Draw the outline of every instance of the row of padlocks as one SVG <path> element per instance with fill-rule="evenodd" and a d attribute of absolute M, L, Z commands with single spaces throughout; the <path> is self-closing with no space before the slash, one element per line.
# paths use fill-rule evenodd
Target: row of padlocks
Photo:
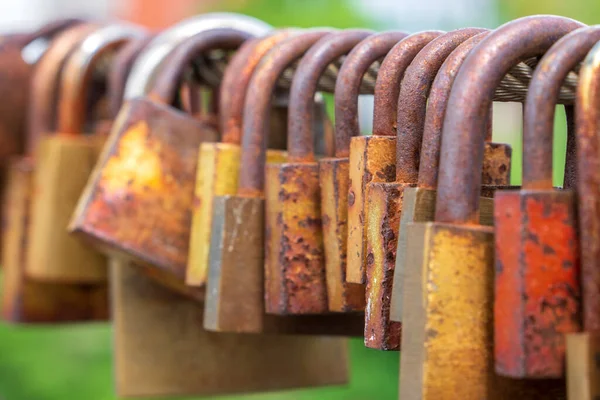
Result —
<path fill-rule="evenodd" d="M 476 28 L 421 32 L 278 28 L 238 14 L 203 14 L 154 35 L 131 23 L 60 20 L 31 33 L 0 38 L 0 162 L 5 176 L 2 231 L 3 317 L 8 322 L 62 324 L 113 319 L 117 394 L 124 396 L 206 395 L 259 392 L 345 383 L 349 378 L 346 337 L 363 337 L 367 348 L 401 352 L 400 399 L 594 399 L 600 396 L 600 49 L 600 28 L 557 16 L 533 16 L 512 21 L 494 30 Z M 511 147 L 492 141 L 491 107 L 494 101 L 523 103 L 523 186 L 510 186 Z M 564 188 L 552 187 L 553 133 L 556 104 L 565 106 L 568 133 Z M 361 137 L 358 122 L 358 95 L 374 94 L 373 133 Z M 335 124 L 327 116 L 322 93 L 334 94 Z M 33 60 L 22 57 L 34 46 L 44 49 Z"/>

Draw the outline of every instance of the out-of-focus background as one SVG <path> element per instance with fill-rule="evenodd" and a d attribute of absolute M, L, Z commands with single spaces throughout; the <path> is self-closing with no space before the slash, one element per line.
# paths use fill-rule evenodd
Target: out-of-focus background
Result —
<path fill-rule="evenodd" d="M 233 11 L 255 16 L 275 26 L 298 26 L 367 27 L 379 30 L 400 29 L 412 32 L 432 28 L 446 30 L 469 26 L 495 27 L 511 19 L 531 14 L 557 14 L 574 18 L 589 24 L 600 23 L 600 3 L 596 0 L 423 0 L 419 1 L 399 0 L 87 0 L 0 0 L 0 32 L 34 28 L 51 19 L 65 16 L 116 17 L 157 29 L 164 28 L 188 16 L 209 11 Z M 110 326 L 101 324 L 69 327 L 17 327 L 0 324 L 0 399 L 7 400 L 106 400 L 115 399 L 113 381 Z M 220 399 L 397 399 L 399 354 L 364 349 L 361 340 L 351 340 L 352 375 L 348 386 L 245 396 L 225 397 Z M 513 183 L 520 183 L 521 144 L 520 105 L 502 104 L 495 107 L 494 130 L 495 142 L 510 142 L 513 146 Z M 565 143 L 564 114 L 560 109 L 557 115 L 557 135 L 555 157 L 555 184 L 561 185 Z M 362 99 L 361 121 L 363 130 L 369 131 L 371 110 L 368 99 Z"/>

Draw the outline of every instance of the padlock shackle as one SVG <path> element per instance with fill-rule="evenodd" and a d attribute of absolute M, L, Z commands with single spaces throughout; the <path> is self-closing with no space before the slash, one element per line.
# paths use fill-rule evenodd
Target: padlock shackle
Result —
<path fill-rule="evenodd" d="M 263 38 L 252 39 L 243 44 L 230 61 L 225 69 L 220 89 L 220 108 L 219 121 L 222 142 L 239 145 L 241 144 L 244 103 L 247 91 L 252 75 L 263 56 L 275 46 L 299 31 L 290 29 L 274 30 L 274 32 Z"/>
<path fill-rule="evenodd" d="M 575 109 L 576 121 L 577 163 L 577 189 L 581 258 L 581 274 L 583 313 L 583 324 L 585 331 L 596 333 L 600 332 L 600 269 L 598 263 L 600 259 L 600 200 L 600 145 L 599 141 L 600 123 L 600 43 L 596 43 L 585 59 L 579 72 L 579 79 Z"/>
<path fill-rule="evenodd" d="M 503 25 L 494 31 L 469 53 L 458 73 L 449 99 L 444 122 L 443 138 L 441 150 L 435 221 L 459 224 L 479 224 L 479 202 L 481 187 L 481 172 L 483 165 L 483 155 L 486 132 L 485 128 L 495 90 L 505 75 L 514 65 L 526 59 L 543 55 L 557 40 L 566 34 L 585 25 L 572 19 L 553 16 L 533 16 L 518 19 Z"/>
<path fill-rule="evenodd" d="M 397 101 L 396 179 L 397 183 L 415 183 L 418 179 L 421 144 L 423 140 L 423 132 L 429 93 L 436 74 L 446 58 L 464 41 L 476 35 L 489 30 L 480 28 L 465 28 L 452 31 L 438 37 L 427 44 L 414 58 L 411 63 L 405 71 Z"/>
<path fill-rule="evenodd" d="M 137 57 L 152 40 L 154 36 L 153 34 L 147 34 L 139 39 L 133 40 L 123 46 L 115 57 L 109 70 L 107 80 L 109 99 L 109 106 L 111 114 L 115 119 L 122 105 L 126 82 Z"/>
<path fill-rule="evenodd" d="M 33 32 L 31 34 L 31 41 L 40 38 L 44 37 L 51 38 L 65 30 L 69 29 L 81 24 L 99 24 L 99 22 L 89 21 L 83 18 L 63 18 L 54 20 L 42 26 Z"/>
<path fill-rule="evenodd" d="M 314 119 L 314 100 L 319 80 L 329 65 L 348 53 L 363 40 L 373 34 L 372 30 L 354 29 L 348 29 L 322 38 L 311 47 L 302 58 L 295 72 L 290 90 L 290 94 L 288 118 L 288 162 L 315 162 L 313 131 Z"/>
<path fill-rule="evenodd" d="M 269 124 L 269 120 L 272 95 L 278 80 L 288 66 L 300 58 L 318 40 L 335 31 L 328 29 L 309 29 L 295 36 L 288 38 L 274 47 L 262 58 L 251 79 L 248 88 L 244 106 L 241 160 L 238 191 L 238 196 L 254 197 L 262 195 L 264 190 L 264 178 L 266 159 L 266 152 Z"/>
<path fill-rule="evenodd" d="M 253 37 L 249 32 L 230 28 L 220 28 L 202 32 L 192 36 L 178 44 L 168 55 L 166 60 L 157 77 L 149 96 L 156 101 L 167 104 L 171 104 L 175 98 L 183 77 L 184 72 L 193 60 L 209 50 L 221 49 L 226 50 L 235 50 L 241 46 L 245 41 Z"/>
<path fill-rule="evenodd" d="M 28 108 L 28 120 L 25 147 L 25 154 L 32 156 L 42 134 L 43 135 L 56 129 L 54 117 L 58 107 L 57 102 L 58 98 L 59 84 L 63 69 L 69 55 L 83 39 L 95 30 L 99 29 L 99 25 L 94 23 L 82 24 L 67 29 L 56 36 L 36 66 L 29 89 L 30 93 L 30 104 Z"/>
<path fill-rule="evenodd" d="M 113 24 L 97 30 L 81 41 L 78 47 L 68 59 L 61 75 L 60 90 L 60 99 L 58 105 L 58 111 L 57 128 L 58 132 L 66 134 L 82 134 L 86 116 L 87 94 L 90 89 L 94 69 L 98 60 L 104 55 L 132 39 L 143 37 L 145 30 L 135 25 Z"/>
<path fill-rule="evenodd" d="M 431 86 L 427 102 L 420 156 L 417 185 L 421 188 L 435 190 L 437 186 L 442 129 L 448 101 L 455 78 L 464 60 L 470 51 L 484 39 L 491 32 L 487 31 L 471 37 L 460 44 L 445 60 L 439 69 Z"/>
<path fill-rule="evenodd" d="M 424 31 L 409 35 L 396 44 L 388 53 L 384 59 L 379 69 L 375 85 L 374 96 L 373 127 L 373 135 L 382 136 L 396 136 L 397 110 L 398 99 L 402 80 L 406 69 L 414 58 L 421 50 L 425 45 L 437 37 L 445 33 L 442 31 Z"/>
<path fill-rule="evenodd" d="M 552 178 L 553 131 L 554 125 L 555 106 L 558 103 L 561 85 L 568 74 L 583 60 L 594 44 L 600 40 L 600 26 L 593 26 L 578 29 L 566 35 L 556 42 L 546 53 L 537 66 L 530 82 L 524 110 L 523 129 L 523 152 L 528 157 L 523 157 L 522 180 L 522 189 L 536 189 L 549 190 L 553 189 Z"/>
<path fill-rule="evenodd" d="M 358 98 L 363 77 L 373 63 L 385 56 L 399 41 L 408 36 L 406 32 L 396 31 L 390 31 L 371 35 L 357 44 L 347 56 L 340 69 L 334 92 L 335 96 L 335 158 L 349 158 L 350 137 L 361 135 L 358 118 Z"/>

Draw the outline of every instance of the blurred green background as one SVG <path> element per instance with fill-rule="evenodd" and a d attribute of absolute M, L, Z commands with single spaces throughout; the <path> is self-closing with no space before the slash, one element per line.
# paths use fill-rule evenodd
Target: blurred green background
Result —
<path fill-rule="evenodd" d="M 103 400 L 115 399 L 113 382 L 110 325 L 47 327 L 24 327 L 0 325 L 0 400 L 56 400 L 60 399 Z M 433 23 L 412 20 L 428 14 L 428 6 L 434 7 L 441 2 L 424 0 L 415 18 L 409 11 L 398 21 L 365 11 L 366 2 L 335 0 L 305 0 L 301 1 L 267 0 L 231 1 L 212 2 L 216 10 L 236 11 L 255 16 L 277 26 L 299 26 L 368 27 L 376 29 L 402 29 L 405 23 L 410 23 L 410 31 L 427 28 L 450 29 L 466 26 L 484 26 L 492 28 L 504 22 L 524 15 L 541 14 L 557 14 L 574 18 L 592 24 L 600 20 L 600 3 L 596 0 L 528 0 L 498 0 L 488 2 L 491 9 L 484 13 L 470 15 L 468 9 L 465 16 L 451 20 L 443 15 Z M 386 353 L 365 349 L 361 340 L 351 340 L 352 381 L 348 386 L 221 398 L 234 399 L 397 399 L 399 353 Z M 509 142 L 514 146 L 513 183 L 520 183 L 520 111 L 500 109 L 495 114 L 495 122 L 511 114 L 514 120 L 512 124 L 503 125 L 494 130 L 495 140 Z M 561 109 L 557 114 L 555 165 L 555 183 L 560 184 L 565 143 L 564 116 Z M 386 4 L 386 0 L 371 0 L 374 9 Z M 407 1 L 397 1 L 401 5 L 410 6 Z"/>

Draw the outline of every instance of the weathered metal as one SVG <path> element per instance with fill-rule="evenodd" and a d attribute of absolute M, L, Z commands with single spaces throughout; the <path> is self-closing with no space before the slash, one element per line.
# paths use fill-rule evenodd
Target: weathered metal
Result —
<path fill-rule="evenodd" d="M 528 58 L 542 56 L 559 38 L 583 25 L 570 19 L 550 16 L 520 18 L 506 24 L 491 33 L 471 51 L 461 66 L 452 88 L 444 121 L 436 204 L 435 222 L 417 223 L 409 225 L 407 264 L 422 265 L 415 282 L 405 282 L 405 306 L 411 297 L 413 306 L 403 309 L 403 347 L 400 383 L 400 397 L 406 399 L 547 398 L 564 397 L 564 383 L 559 380 L 535 380 L 523 381 L 501 378 L 495 374 L 492 360 L 494 335 L 493 318 L 494 241 L 492 228 L 479 225 L 480 215 L 481 172 L 483 164 L 486 119 L 496 88 L 511 67 Z"/>
<path fill-rule="evenodd" d="M 446 33 L 432 40 L 416 55 L 404 73 L 397 104 L 396 147 L 395 182 L 370 182 L 366 189 L 365 221 L 366 257 L 366 297 L 364 342 L 366 347 L 384 350 L 396 350 L 400 349 L 401 324 L 390 319 L 389 314 L 400 218 L 402 213 L 402 202 L 405 188 L 416 186 L 420 149 L 429 90 L 437 72 L 447 56 L 465 40 L 484 31 L 479 28 L 465 28 Z"/>
<path fill-rule="evenodd" d="M 400 87 L 405 70 L 413 59 L 425 45 L 443 33 L 438 31 L 425 31 L 408 36 L 395 45 L 390 51 L 382 63 L 376 81 L 374 103 L 373 136 L 358 136 L 351 138 L 349 146 L 342 143 L 341 149 L 348 148 L 349 168 L 347 261 L 346 276 L 346 282 L 362 284 L 366 283 L 366 231 L 365 194 L 367 183 L 374 181 L 385 181 L 392 182 L 395 178 L 395 166 L 396 151 L 395 147 L 396 133 L 396 110 Z"/>
<path fill-rule="evenodd" d="M 398 41 L 407 36 L 405 32 L 391 31 L 369 36 L 356 45 L 346 58 L 339 72 L 335 90 L 335 157 L 319 159 L 319 180 L 321 195 L 321 214 L 323 234 L 328 305 L 329 311 L 340 312 L 363 311 L 365 303 L 365 286 L 346 282 L 348 215 L 348 201 L 349 167 L 348 158 L 350 138 L 360 135 L 358 120 L 358 98 L 360 86 L 363 76 L 372 64 L 386 55 Z"/>
<path fill-rule="evenodd" d="M 600 168 L 600 148 L 597 141 L 600 124 L 600 45 L 595 44 L 582 64 L 579 73 L 579 80 L 575 110 L 576 121 L 577 161 L 577 203 L 579 242 L 581 261 L 581 284 L 583 332 L 566 334 L 567 362 L 567 383 L 569 399 L 593 399 L 600 396 L 600 364 L 597 359 L 600 349 L 600 276 L 598 263 L 600 251 L 599 225 L 600 201 Z"/>
<path fill-rule="evenodd" d="M 72 283 L 87 283 L 106 282 L 107 276 L 106 260 L 96 251 L 70 235 L 66 229 L 68 222 L 90 174 L 105 137 L 84 134 L 87 112 L 86 101 L 91 89 L 92 74 L 100 57 L 143 31 L 138 28 L 129 26 L 109 25 L 87 35 L 69 57 L 64 66 L 60 81 L 56 133 L 45 132 L 34 152 L 35 160 L 33 183 L 34 195 L 31 202 L 27 252 L 25 263 L 26 274 L 35 280 Z"/>
<path fill-rule="evenodd" d="M 184 69 L 193 58 L 205 51 L 217 48 L 233 50 L 251 36 L 246 32 L 229 29 L 215 29 L 191 37 L 176 47 L 158 77 L 154 88 L 148 98 L 140 98 L 127 102 L 122 108 L 98 162 L 82 196 L 70 225 L 70 230 L 87 239 L 104 252 L 125 257 L 153 270 L 152 276 L 159 279 L 184 282 L 188 251 L 192 204 L 199 145 L 205 141 L 216 141 L 217 135 L 210 125 L 168 106 L 177 93 L 177 87 Z"/>
<path fill-rule="evenodd" d="M 433 221 L 435 210 L 435 201 L 443 121 L 446 111 L 447 103 L 453 83 L 460 66 L 470 51 L 487 36 L 488 32 L 482 32 L 466 40 L 455 49 L 446 59 L 438 71 L 432 84 L 427 101 L 427 111 L 424 119 L 423 132 L 417 183 L 416 187 L 408 187 L 404 189 L 398 236 L 398 244 L 396 254 L 396 264 L 394 272 L 393 287 L 390 310 L 390 320 L 402 322 L 403 280 L 406 272 L 407 228 L 410 223 Z M 509 184 L 511 148 L 507 145 L 485 141 L 484 166 L 482 173 L 482 188 L 481 195 L 485 197 L 492 197 L 495 189 L 501 185 Z M 479 222 L 484 225 L 491 225 L 493 221 L 489 218 Z M 491 140 L 491 125 L 489 127 L 487 140 Z"/>
<path fill-rule="evenodd" d="M 29 116 L 26 141 L 27 155 L 10 161 L 8 171 L 7 190 L 4 206 L 3 263 L 3 286 L 2 313 L 5 320 L 18 323 L 48 323 L 104 320 L 108 318 L 108 289 L 105 284 L 93 285 L 86 285 L 36 281 L 25 275 L 25 261 L 28 244 L 28 233 L 30 222 L 30 208 L 33 196 L 33 181 L 34 165 L 33 152 L 42 134 L 56 130 L 54 118 L 50 117 L 55 113 L 57 99 L 54 93 L 58 88 L 64 63 L 70 54 L 85 37 L 99 27 L 93 24 L 86 24 L 70 28 L 56 37 L 36 66 L 36 70 L 32 78 L 29 97 L 32 100 L 28 111 Z"/>
<path fill-rule="evenodd" d="M 279 78 L 286 68 L 294 63 L 318 40 L 332 31 L 325 30 L 311 30 L 287 39 L 272 49 L 263 57 L 252 76 L 246 93 L 256 94 L 245 98 L 239 185 L 236 196 L 216 196 L 213 205 L 214 209 L 204 322 L 204 327 L 212 331 L 229 332 L 346 335 L 362 331 L 362 318 L 348 318 L 344 315 L 286 316 L 274 316 L 265 314 L 264 260 L 265 220 L 263 188 L 264 180 L 259 180 L 265 168 L 267 136 L 275 134 L 269 131 L 268 117 L 273 92 Z"/>
<path fill-rule="evenodd" d="M 119 396 L 127 397 L 166 396 L 206 396 L 242 393 L 260 392 L 346 383 L 349 378 L 347 343 L 344 338 L 258 335 L 217 334 L 205 331 L 202 326 L 203 310 L 196 302 L 181 296 L 158 284 L 123 261 L 111 260 L 111 298 L 114 332 L 116 391 Z"/>
<path fill-rule="evenodd" d="M 282 30 L 264 38 L 248 41 L 234 56 L 225 71 L 221 87 L 220 104 L 221 112 L 219 116 L 221 136 L 221 143 L 203 143 L 200 147 L 193 208 L 189 251 L 186 274 L 186 284 L 193 286 L 206 285 L 213 213 L 213 200 L 215 196 L 235 195 L 238 185 L 238 174 L 240 169 L 241 139 L 241 125 L 245 95 L 253 72 L 261 59 L 272 47 L 294 34 L 292 30 Z M 286 157 L 285 152 L 267 150 L 267 162 L 282 162 Z M 274 132 L 281 136 L 281 132 Z"/>
<path fill-rule="evenodd" d="M 578 66 L 590 49 L 600 38 L 600 27 L 585 27 L 567 34 L 548 50 L 537 66 L 531 81 L 524 114 L 523 147 L 524 151 L 522 191 L 500 192 L 495 195 L 496 258 L 495 299 L 495 360 L 497 373 L 517 378 L 534 377 L 562 378 L 565 373 L 565 334 L 581 330 L 579 267 L 580 260 L 575 191 L 571 190 L 557 190 L 552 188 L 552 147 L 555 107 L 558 100 L 560 87 L 569 72 Z"/>
<path fill-rule="evenodd" d="M 328 311 L 320 201 L 319 178 L 319 166 L 314 154 L 312 122 L 314 117 L 313 104 L 318 82 L 328 65 L 350 52 L 360 41 L 372 34 L 371 30 L 345 30 L 320 39 L 305 53 L 298 66 L 291 86 L 288 120 L 288 162 L 267 166 L 265 192 L 266 223 L 265 298 L 267 313 L 280 315 L 293 314 L 320 314 Z"/>

